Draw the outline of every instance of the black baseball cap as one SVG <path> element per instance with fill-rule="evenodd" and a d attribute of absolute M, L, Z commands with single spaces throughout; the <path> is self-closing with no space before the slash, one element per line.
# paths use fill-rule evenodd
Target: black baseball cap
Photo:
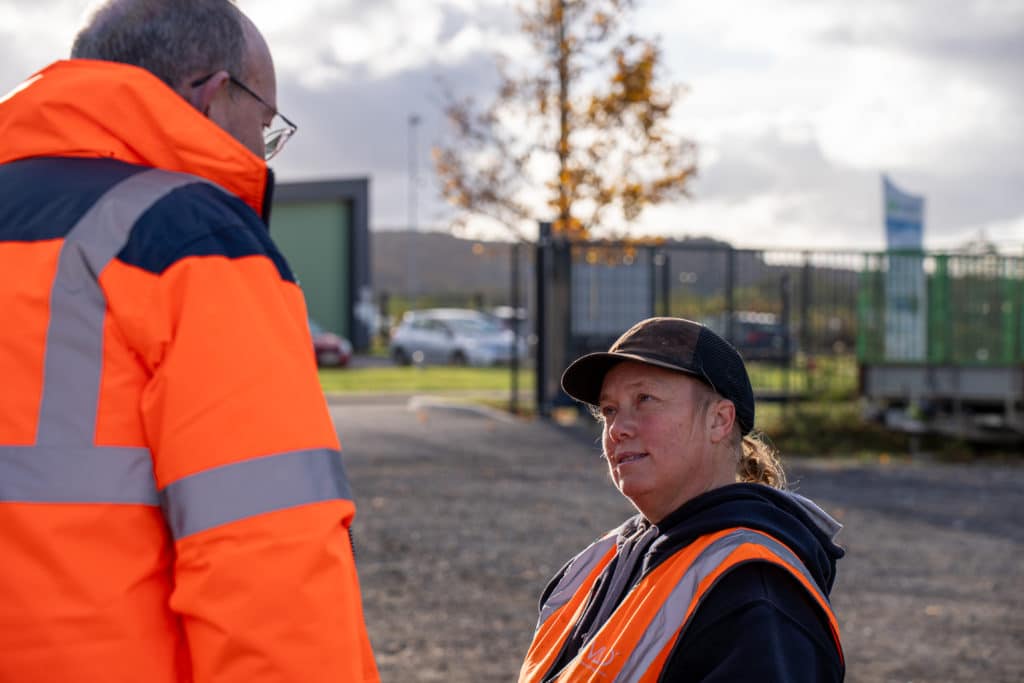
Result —
<path fill-rule="evenodd" d="M 731 344 L 702 324 L 681 318 L 655 317 L 637 323 L 620 337 L 607 351 L 588 354 L 571 363 L 562 375 L 561 386 L 570 397 L 597 406 L 605 375 L 613 366 L 623 361 L 630 360 L 691 375 L 707 384 L 721 396 L 734 404 L 737 422 L 745 436 L 754 428 L 755 407 L 752 388 L 742 357 Z"/>

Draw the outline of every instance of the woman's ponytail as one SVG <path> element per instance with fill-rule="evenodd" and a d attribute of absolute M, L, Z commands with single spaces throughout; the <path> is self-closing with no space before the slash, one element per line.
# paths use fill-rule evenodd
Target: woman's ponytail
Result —
<path fill-rule="evenodd" d="M 784 489 L 786 485 L 786 476 L 778 455 L 778 451 L 762 438 L 760 434 L 751 434 L 742 438 L 741 447 L 741 454 L 737 467 L 737 482 L 748 483 L 759 483 L 779 489 Z"/>

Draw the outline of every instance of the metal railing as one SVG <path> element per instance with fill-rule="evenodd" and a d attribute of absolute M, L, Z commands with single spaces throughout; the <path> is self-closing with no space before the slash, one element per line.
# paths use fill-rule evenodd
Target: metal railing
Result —
<path fill-rule="evenodd" d="M 1024 357 L 1024 258 L 938 254 L 892 254 L 848 251 L 738 250 L 725 245 L 692 242 L 649 244 L 618 242 L 568 243 L 543 234 L 536 249 L 536 301 L 538 344 L 537 402 L 541 413 L 570 402 L 559 390 L 557 380 L 566 365 L 581 354 L 606 348 L 634 322 L 653 315 L 671 315 L 700 321 L 726 337 L 745 357 L 759 400 L 795 401 L 822 396 L 853 398 L 858 394 L 858 362 L 881 361 L 888 357 L 901 362 L 919 352 L 922 362 L 1021 362 Z M 924 335 L 918 344 L 911 338 Z"/>

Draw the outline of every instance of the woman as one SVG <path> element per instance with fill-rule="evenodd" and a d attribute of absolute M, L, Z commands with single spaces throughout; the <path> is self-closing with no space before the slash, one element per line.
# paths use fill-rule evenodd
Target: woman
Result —
<path fill-rule="evenodd" d="M 603 425 L 602 445 L 613 483 L 640 513 L 578 554 L 556 575 L 542 595 L 538 625 L 520 675 L 520 683 L 699 681 L 842 681 L 845 669 L 837 624 L 828 600 L 841 550 L 832 540 L 840 526 L 811 501 L 784 490 L 786 476 L 770 448 L 751 436 L 755 410 L 752 390 L 742 358 L 726 341 L 699 323 L 673 318 L 652 318 L 636 324 L 605 353 L 588 354 L 572 363 L 561 378 L 564 391 L 593 407 Z"/>

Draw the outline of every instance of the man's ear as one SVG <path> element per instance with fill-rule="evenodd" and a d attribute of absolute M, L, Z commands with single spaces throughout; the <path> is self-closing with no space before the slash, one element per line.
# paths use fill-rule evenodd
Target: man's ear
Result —
<path fill-rule="evenodd" d="M 712 443 L 717 443 L 730 436 L 733 430 L 735 424 L 736 416 L 735 406 L 731 401 L 722 399 L 713 402 L 708 411 L 708 434 Z"/>
<path fill-rule="evenodd" d="M 225 70 L 220 70 L 215 73 L 201 85 L 196 87 L 186 86 L 188 94 L 185 96 L 192 106 L 206 116 L 210 116 L 210 110 L 219 94 L 227 89 L 230 83 L 230 74 Z"/>

